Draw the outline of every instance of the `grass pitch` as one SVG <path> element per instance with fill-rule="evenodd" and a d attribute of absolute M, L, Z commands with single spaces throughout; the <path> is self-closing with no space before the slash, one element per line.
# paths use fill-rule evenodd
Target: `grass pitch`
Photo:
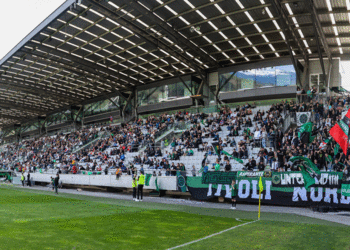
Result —
<path fill-rule="evenodd" d="M 11 249 L 165 249 L 177 246 L 224 230 L 256 219 L 256 213 L 249 212 L 203 208 L 175 205 L 128 201 L 69 194 L 54 195 L 53 193 L 35 190 L 26 190 L 14 187 L 0 186 L 0 250 Z M 262 213 L 263 220 L 242 226 L 216 236 L 185 246 L 179 249 L 329 249 L 350 249 L 350 228 L 342 225 L 296 215 L 282 214 Z"/>

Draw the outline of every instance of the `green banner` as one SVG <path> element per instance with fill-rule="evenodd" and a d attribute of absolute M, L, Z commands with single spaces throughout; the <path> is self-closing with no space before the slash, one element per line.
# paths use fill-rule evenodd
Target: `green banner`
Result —
<path fill-rule="evenodd" d="M 274 187 L 305 187 L 305 180 L 303 172 L 290 171 L 292 172 L 276 172 L 272 173 L 272 183 Z M 324 172 L 322 171 L 317 179 L 315 176 L 312 181 L 312 185 L 309 185 L 305 188 L 309 188 L 309 186 L 324 187 L 336 188 L 340 188 L 340 184 L 342 183 L 343 173 L 341 172 Z M 309 181 L 310 184 L 310 180 Z"/>
<path fill-rule="evenodd" d="M 156 192 L 157 190 L 159 192 L 160 189 L 158 185 L 158 179 L 156 176 L 155 181 Z"/>
<path fill-rule="evenodd" d="M 350 197 L 350 184 L 342 184 L 341 187 L 341 194 L 348 197 L 349 195 Z"/>
<path fill-rule="evenodd" d="M 235 172 L 222 172 L 216 171 L 218 172 L 209 172 L 203 173 L 202 178 L 202 183 L 205 184 L 231 184 L 233 180 L 237 178 L 237 173 Z"/>
<path fill-rule="evenodd" d="M 149 185 L 150 181 L 150 180 L 152 176 L 152 174 L 146 174 L 145 181 L 145 186 L 149 186 L 150 184 Z"/>
<path fill-rule="evenodd" d="M 237 178 L 244 178 L 249 177 L 247 178 L 256 177 L 271 177 L 271 172 L 258 171 L 254 172 L 250 171 L 238 171 L 237 174 Z"/>
<path fill-rule="evenodd" d="M 176 173 L 177 177 L 177 181 L 178 191 L 185 192 L 187 191 L 186 182 L 186 172 L 182 171 L 177 171 Z"/>

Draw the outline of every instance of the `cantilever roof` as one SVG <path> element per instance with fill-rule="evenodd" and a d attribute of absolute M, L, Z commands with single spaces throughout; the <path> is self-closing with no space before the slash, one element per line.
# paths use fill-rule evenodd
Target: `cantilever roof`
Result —
<path fill-rule="evenodd" d="M 164 79 L 186 74 L 200 74 L 223 67 L 267 59 L 289 56 L 286 34 L 294 55 L 299 58 L 316 57 L 318 53 L 313 23 L 308 4 L 312 0 L 156 0 L 68 0 L 36 28 L 0 61 L 0 126 L 8 125 L 77 105 L 123 93 L 129 93 L 135 87 Z M 333 55 L 350 54 L 349 32 L 350 20 L 350 6 L 348 0 L 314 0 L 316 10 L 330 51 Z M 278 9 L 279 4 L 288 18 L 283 19 Z M 325 51 L 325 44 L 321 44 L 321 49 Z"/>

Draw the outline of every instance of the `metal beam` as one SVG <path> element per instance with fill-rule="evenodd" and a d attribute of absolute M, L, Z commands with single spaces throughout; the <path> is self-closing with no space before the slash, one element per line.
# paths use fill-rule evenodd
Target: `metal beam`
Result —
<path fill-rule="evenodd" d="M 50 58 L 50 59 L 45 56 L 39 55 L 38 53 L 26 51 L 25 52 L 30 55 L 34 58 L 39 60 L 40 61 L 44 61 L 45 63 L 49 63 L 54 66 L 64 68 L 69 71 L 78 75 L 83 76 L 88 76 L 90 77 L 99 79 L 100 81 L 108 83 L 110 85 L 114 85 L 119 88 L 121 88 L 130 89 L 127 87 L 118 85 L 118 83 L 114 81 L 109 78 L 103 77 L 97 74 L 93 74 L 85 70 L 83 70 L 73 65 L 69 65 L 60 61 Z"/>
<path fill-rule="evenodd" d="M 111 10 L 109 6 L 107 7 L 97 0 L 87 0 L 90 2 L 94 5 L 94 9 L 98 11 L 100 13 L 108 17 L 122 25 L 127 28 L 154 47 L 162 49 L 179 60 L 188 65 L 191 67 L 196 67 L 192 60 L 187 57 L 187 55 L 178 53 L 179 52 L 174 51 L 174 49 L 169 47 L 168 46 L 163 40 L 159 40 L 159 39 L 152 36 L 143 29 L 140 28 L 133 23 L 123 17 L 118 17 L 117 13 L 116 13 L 112 10 Z M 204 72 L 203 68 L 201 71 Z"/>
<path fill-rule="evenodd" d="M 315 16 L 311 8 L 310 10 L 313 21 L 313 27 L 314 35 L 316 40 L 318 55 L 319 55 L 319 59 L 323 74 L 325 77 L 326 79 L 326 73 L 323 59 L 321 47 L 319 39 L 319 33 L 316 26 Z"/>
<path fill-rule="evenodd" d="M 323 27 L 320 21 L 318 16 L 314 5 L 313 0 L 307 0 L 309 5 L 309 9 L 312 15 L 312 19 L 314 26 L 314 31 L 317 30 L 318 35 L 326 53 L 329 60 L 332 60 L 331 52 L 330 52 L 326 38 L 324 32 Z"/>
<path fill-rule="evenodd" d="M 291 24 L 287 13 L 280 2 L 281 1 L 275 0 L 270 0 L 273 6 L 280 17 L 278 21 L 282 27 L 285 37 L 289 52 L 291 56 L 294 63 L 293 64 L 295 68 L 295 69 L 297 73 L 297 67 L 292 51 L 290 41 L 290 39 L 294 40 L 300 52 L 303 57 L 304 61 L 308 61 L 307 55 L 301 42 L 299 39 L 299 37 L 296 33 L 296 31 L 291 28 L 290 24 Z"/>
<path fill-rule="evenodd" d="M 42 113 L 48 112 L 50 110 L 45 110 L 35 107 L 30 106 L 26 104 L 19 104 L 14 102 L 4 101 L 0 101 L 0 107 L 4 107 L 16 109 L 25 111 L 30 112 L 37 113 L 41 114 Z"/>
<path fill-rule="evenodd" d="M 315 8 L 313 0 L 308 0 L 307 2 L 312 19 L 313 23 L 313 27 L 316 38 L 316 42 L 322 71 L 325 78 L 325 86 L 329 87 L 329 83 L 330 77 L 328 74 L 332 73 L 331 72 L 332 64 L 332 57 L 330 49 L 328 45 L 324 31 Z M 322 54 L 320 40 L 321 42 L 324 50 L 327 55 L 328 59 L 328 71 L 326 72 L 325 68 Z M 329 92 L 327 89 L 327 93 Z"/>
<path fill-rule="evenodd" d="M 57 101 L 57 99 L 60 97 L 50 98 L 50 99 L 46 97 L 47 98 L 43 98 L 43 96 L 41 96 L 46 94 L 40 94 L 34 90 L 26 88 L 20 87 L 15 86 L 4 83 L 0 81 L 0 89 L 17 91 L 22 93 L 29 94 L 37 98 L 38 99 L 37 101 L 39 102 L 41 97 L 41 99 L 45 99 L 45 104 L 47 105 L 54 104 L 61 107 L 62 103 Z M 35 100 L 34 97 L 33 100 Z M 51 94 L 50 96 L 52 96 Z"/>
<path fill-rule="evenodd" d="M 250 7 L 225 13 L 226 14 L 218 15 L 214 16 L 205 20 L 202 20 L 198 22 L 187 25 L 178 29 L 180 31 L 185 29 L 189 29 L 190 27 L 200 25 L 200 24 L 209 22 L 214 20 L 223 18 L 228 16 L 232 16 L 238 14 L 256 10 L 259 9 L 264 9 L 267 7 L 271 7 L 271 4 L 261 4 L 259 5 Z"/>
<path fill-rule="evenodd" d="M 5 86 L 11 89 L 16 90 L 23 91 L 21 92 L 33 94 L 38 96 L 42 95 L 46 96 L 50 96 L 56 99 L 60 100 L 64 102 L 69 102 L 71 97 L 64 95 L 63 95 L 56 90 L 48 87 L 45 88 L 47 89 L 40 89 L 35 86 L 31 85 L 28 85 L 28 83 L 32 84 L 32 82 L 21 81 L 17 79 L 15 80 L 3 78 L 0 78 L 0 82 L 5 88 Z M 23 83 L 24 84 L 19 84 L 19 83 Z M 76 98 L 80 98 L 78 97 L 73 97 Z"/>
<path fill-rule="evenodd" d="M 24 120 L 18 117 L 8 115 L 2 114 L 0 114 L 0 118 L 8 119 L 12 120 L 21 121 Z"/>
<path fill-rule="evenodd" d="M 193 94 L 192 90 L 191 90 L 183 79 L 174 67 L 170 62 L 168 62 L 171 67 L 172 68 L 174 73 L 180 80 L 188 90 L 191 94 L 192 96 Z"/>
<path fill-rule="evenodd" d="M 316 11 L 317 15 L 321 15 L 338 14 L 349 14 L 350 12 L 350 10 L 347 10 L 346 6 L 345 8 L 334 8 L 332 9 L 334 10 L 330 11 L 326 8 L 322 8 L 316 9 Z M 301 13 L 295 13 L 292 15 L 287 16 L 290 18 L 295 17 L 311 16 L 311 12 L 305 12 Z"/>
<path fill-rule="evenodd" d="M 297 59 L 294 57 L 292 47 L 290 41 L 290 37 L 289 32 L 290 30 L 293 36 L 293 31 L 290 27 L 289 25 L 288 18 L 282 6 L 278 0 L 271 0 L 272 4 L 274 7 L 279 16 L 281 17 L 278 21 L 283 30 L 283 34 L 284 34 L 290 56 L 297 76 L 298 81 L 299 79 L 299 84 L 303 84 L 301 82 L 300 76 L 300 72 L 297 65 Z M 293 39 L 295 39 L 296 44 L 298 44 L 301 50 L 301 53 L 304 57 L 304 61 L 309 60 L 306 56 L 305 52 L 299 43 L 298 38 L 297 38 L 294 33 Z"/>
<path fill-rule="evenodd" d="M 191 52 L 189 53 L 194 54 L 195 54 L 200 57 L 201 60 L 205 61 L 211 65 L 212 66 L 216 67 L 220 67 L 220 65 L 215 61 L 207 54 L 195 45 L 191 43 L 188 39 L 181 35 L 165 22 L 159 18 L 150 11 L 140 4 L 135 0 L 129 0 L 125 1 L 130 7 L 134 8 L 144 15 L 144 16 L 149 22 L 149 24 L 157 25 L 162 28 L 162 30 L 170 36 L 170 40 L 172 37 L 178 45 L 179 44 L 183 49 L 189 48 Z"/>
<path fill-rule="evenodd" d="M 332 22 L 321 22 L 320 25 L 321 26 L 324 28 L 327 27 L 346 27 L 350 26 L 350 24 L 347 20 L 346 22 L 336 22 L 336 24 L 332 24 Z M 311 23 L 301 23 L 303 24 L 299 24 L 299 27 L 295 27 L 295 24 L 291 24 L 295 29 L 308 28 L 310 28 L 314 25 Z"/>
<path fill-rule="evenodd" d="M 71 5 L 77 1 L 75 0 L 67 0 L 58 8 L 48 17 L 42 22 L 33 30 L 19 43 L 1 60 L 0 61 L 0 66 L 4 63 L 10 58 L 21 48 L 30 41 L 52 22 L 61 16 L 63 12 L 70 8 Z"/>
<path fill-rule="evenodd" d="M 50 49 L 52 48 L 46 47 L 43 43 L 38 49 L 46 53 L 47 53 L 58 56 L 59 57 L 67 59 L 75 63 L 80 67 L 89 72 L 93 74 L 99 74 L 105 77 L 108 76 L 115 76 L 111 78 L 117 77 L 115 78 L 122 80 L 124 80 L 119 84 L 126 85 L 123 81 L 129 83 L 135 84 L 135 85 L 139 83 L 139 82 L 132 79 L 108 68 L 105 68 L 101 66 L 80 58 L 73 55 L 56 50 Z M 32 43 L 28 45 L 34 48 L 38 46 L 38 44 Z"/>

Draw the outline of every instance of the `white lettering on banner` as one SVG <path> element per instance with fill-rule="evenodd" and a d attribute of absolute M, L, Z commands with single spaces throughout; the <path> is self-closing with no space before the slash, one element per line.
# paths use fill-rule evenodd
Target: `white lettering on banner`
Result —
<path fill-rule="evenodd" d="M 312 201 L 316 202 L 320 202 L 322 200 L 323 196 L 323 188 L 318 188 L 318 193 L 316 198 L 315 193 L 315 187 L 311 187 L 310 190 L 310 197 Z"/>
<path fill-rule="evenodd" d="M 338 185 L 339 181 L 339 175 L 333 175 L 332 178 L 333 176 L 332 180 L 333 180 L 332 184 L 334 185 Z"/>
<path fill-rule="evenodd" d="M 325 192 L 324 202 L 330 203 L 331 201 L 330 195 L 334 196 L 333 197 L 333 203 L 338 204 L 337 189 L 337 188 L 327 188 L 326 187 Z"/>
<path fill-rule="evenodd" d="M 299 201 L 299 195 L 302 201 L 307 201 L 307 192 L 305 188 L 306 187 L 294 187 L 293 196 L 292 201 L 296 202 Z"/>
<path fill-rule="evenodd" d="M 301 173 L 287 173 L 285 174 L 281 174 L 281 184 L 284 185 L 293 185 L 297 183 L 300 184 L 304 184 L 303 178 Z"/>
<path fill-rule="evenodd" d="M 315 180 L 315 184 L 318 185 L 326 185 L 328 182 L 330 186 L 331 185 L 338 185 L 339 181 L 339 175 L 330 174 L 326 173 L 321 173 L 321 176 L 319 181 L 316 177 Z"/>
<path fill-rule="evenodd" d="M 350 204 L 350 196 L 348 197 L 347 197 L 343 195 L 341 195 L 341 198 L 340 203 L 342 204 L 346 204 L 346 205 Z"/>
<path fill-rule="evenodd" d="M 266 188 L 265 195 L 265 200 L 271 200 L 271 189 L 270 191 L 272 183 L 271 181 L 265 181 Z"/>
<path fill-rule="evenodd" d="M 321 176 L 320 181 L 321 185 L 326 185 L 327 183 L 328 178 L 328 174 L 327 173 L 325 174 L 321 174 Z"/>
<path fill-rule="evenodd" d="M 240 172 L 239 175 L 239 177 L 261 177 L 259 176 L 263 177 L 264 173 L 265 172 Z"/>
<path fill-rule="evenodd" d="M 252 180 L 252 190 L 253 188 L 251 198 L 254 199 L 259 199 L 258 185 L 258 181 L 256 180 Z M 261 198 L 262 200 L 264 196 L 262 195 L 264 194 L 261 194 Z"/>
<path fill-rule="evenodd" d="M 250 182 L 247 180 L 242 180 L 240 181 L 239 182 L 239 190 L 238 194 L 239 198 L 248 198 L 250 194 Z M 245 186 L 245 189 L 242 187 Z M 244 191 L 245 193 L 242 192 Z"/>
<path fill-rule="evenodd" d="M 297 183 L 301 185 L 305 183 L 304 182 L 302 175 L 298 176 L 296 179 Z"/>

